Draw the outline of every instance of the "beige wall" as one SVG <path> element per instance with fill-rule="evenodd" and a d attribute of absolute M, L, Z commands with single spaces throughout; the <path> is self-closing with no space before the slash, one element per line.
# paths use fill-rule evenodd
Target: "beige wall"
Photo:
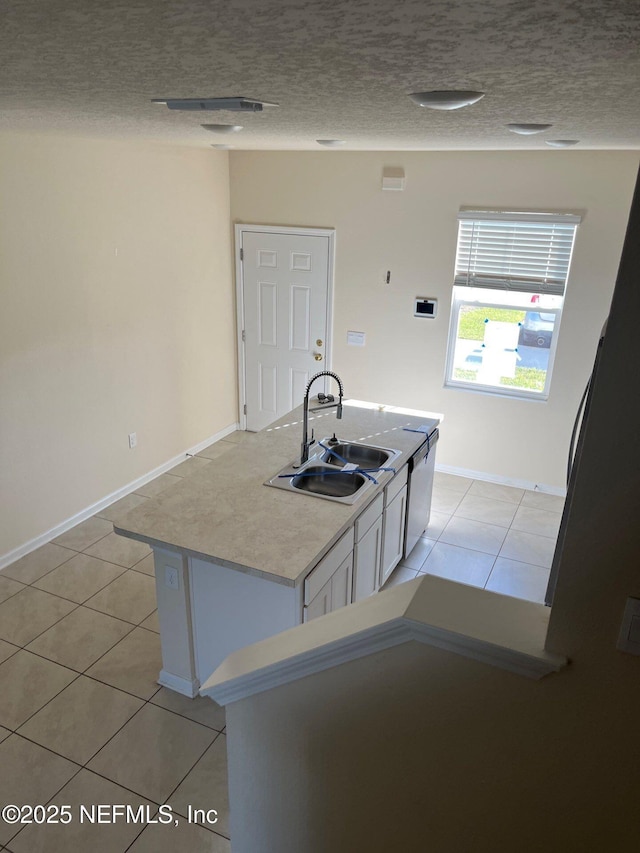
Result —
<path fill-rule="evenodd" d="M 443 412 L 445 416 L 438 453 L 439 464 L 533 484 L 563 487 L 570 427 L 593 360 L 594 350 L 612 293 L 639 158 L 637 152 L 544 152 L 538 153 L 477 152 L 461 153 L 233 152 L 231 156 L 231 209 L 234 222 L 332 227 L 337 228 L 333 367 L 343 378 L 348 396 Z M 458 210 L 462 206 L 579 211 L 585 218 L 579 229 L 549 402 L 523 401 L 443 388 Z M 407 182 L 405 192 L 381 192 L 383 166 L 404 166 Z M 412 304 L 415 296 L 430 296 L 439 299 L 439 315 L 435 321 L 413 319 Z M 345 334 L 349 329 L 367 332 L 366 348 L 347 347 Z M 392 284 L 387 287 L 381 282 L 385 270 L 392 270 Z"/>
<path fill-rule="evenodd" d="M 629 393 L 629 377 L 637 376 L 640 364 L 636 330 L 640 307 L 640 193 L 639 188 L 583 435 L 582 449 L 570 493 L 556 599 L 551 612 L 547 648 L 570 659 L 569 667 L 540 681 L 532 681 L 438 649 L 409 644 L 357 660 L 227 706 L 234 853 L 351 853 L 355 850 L 454 853 L 540 853 L 621 853 L 638 847 L 638 707 L 640 703 L 640 657 L 615 649 L 627 596 L 640 597 L 639 394 Z"/>
<path fill-rule="evenodd" d="M 418 853 L 541 853 L 618 853 L 634 847 L 637 836 L 637 704 L 640 699 L 638 661 L 609 649 L 606 669 L 577 656 L 571 669 L 536 682 L 440 650 L 411 643 L 355 661 L 233 704 L 226 709 L 232 818 L 231 835 L 234 853 L 350 853 L 354 851 Z"/>
<path fill-rule="evenodd" d="M 231 268 L 228 155 L 135 142 L 97 141 L 29 136 L 0 137 L 0 365 L 2 504 L 0 512 L 0 556 L 27 542 L 237 420 L 233 282 Z M 138 448 L 129 451 L 127 434 L 136 431 Z"/>

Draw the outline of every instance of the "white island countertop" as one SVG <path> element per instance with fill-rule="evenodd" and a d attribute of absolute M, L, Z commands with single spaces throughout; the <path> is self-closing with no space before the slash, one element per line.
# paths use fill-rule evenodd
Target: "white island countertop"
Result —
<path fill-rule="evenodd" d="M 115 532 L 159 548 L 172 550 L 289 586 L 297 586 L 362 511 L 377 495 L 392 476 L 389 472 L 376 477 L 381 485 L 366 491 L 362 498 L 350 505 L 266 486 L 264 482 L 299 455 L 302 436 L 302 406 L 258 433 L 251 433 L 236 447 L 212 461 L 200 471 L 118 519 L 114 524 Z M 402 453 L 393 464 L 398 471 L 425 440 L 424 433 L 406 431 L 425 425 L 431 430 L 438 425 L 441 416 L 431 413 L 408 412 L 392 407 L 346 400 L 342 420 L 336 420 L 335 408 L 309 415 L 309 433 L 314 427 L 317 440 L 336 432 L 338 438 L 396 449 Z"/>

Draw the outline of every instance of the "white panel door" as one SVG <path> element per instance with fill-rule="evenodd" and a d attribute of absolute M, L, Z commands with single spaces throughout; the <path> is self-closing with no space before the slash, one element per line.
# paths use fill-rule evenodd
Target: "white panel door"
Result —
<path fill-rule="evenodd" d="M 273 231 L 251 230 L 251 225 L 240 229 L 244 348 L 244 373 L 246 416 L 246 428 L 255 432 L 302 403 L 306 383 L 315 372 L 328 368 L 327 354 L 330 260 L 330 237 Z"/>

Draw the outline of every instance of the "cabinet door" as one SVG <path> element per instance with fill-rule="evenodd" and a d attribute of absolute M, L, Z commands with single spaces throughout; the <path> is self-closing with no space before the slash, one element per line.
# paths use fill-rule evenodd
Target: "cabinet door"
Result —
<path fill-rule="evenodd" d="M 353 527 L 348 530 L 309 574 L 304 581 L 304 605 L 309 605 L 324 588 L 333 576 L 342 566 L 345 560 L 352 555 L 354 540 L 354 531 Z"/>
<path fill-rule="evenodd" d="M 313 598 L 304 608 L 303 613 L 303 621 L 306 622 L 330 612 L 331 606 L 331 578 L 327 582 Z"/>
<path fill-rule="evenodd" d="M 351 602 L 352 581 L 353 573 L 353 553 L 349 554 L 331 577 L 304 608 L 302 621 L 307 622 L 314 618 L 324 615 Z"/>
<path fill-rule="evenodd" d="M 351 553 L 344 561 L 331 578 L 331 612 L 350 603 L 352 595 L 353 565 L 353 554 Z"/>
<path fill-rule="evenodd" d="M 354 551 L 354 593 L 353 600 L 358 601 L 372 594 L 378 587 L 382 542 L 382 516 L 380 516 L 356 545 Z"/>
<path fill-rule="evenodd" d="M 403 554 L 405 521 L 406 517 L 407 487 L 405 486 L 396 496 L 386 508 L 384 516 L 384 529 L 380 581 L 380 586 L 384 583 L 400 560 Z"/>

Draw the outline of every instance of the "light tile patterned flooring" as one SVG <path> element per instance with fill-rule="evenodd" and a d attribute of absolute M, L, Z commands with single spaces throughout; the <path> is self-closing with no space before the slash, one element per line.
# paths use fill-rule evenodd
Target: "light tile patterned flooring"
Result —
<path fill-rule="evenodd" d="M 107 853 L 230 853 L 224 710 L 208 699 L 189 700 L 158 686 L 156 679 L 161 666 L 152 557 L 148 546 L 114 535 L 112 520 L 201 468 L 243 439 L 244 434 L 235 432 L 0 572 L 0 804 L 71 805 L 72 824 L 18 826 L 0 822 L 0 848 L 16 853 L 57 853 L 61 851 L 103 851 Z M 543 600 L 563 499 L 436 472 L 431 525 L 408 559 L 396 569 L 387 586 L 429 573 L 534 601 Z M 152 819 L 164 803 L 171 806 L 178 825 L 127 823 L 79 823 L 79 805 L 116 804 L 148 806 Z M 188 807 L 218 810 L 218 823 L 207 828 L 187 821 Z"/>
<path fill-rule="evenodd" d="M 507 595 L 543 603 L 565 499 L 553 495 L 480 481 L 436 471 L 430 525 L 412 553 L 396 570 L 386 585 L 391 586 L 427 573 Z"/>
<path fill-rule="evenodd" d="M 112 520 L 208 464 L 243 438 L 240 432 L 220 441 L 159 477 L 0 572 L 0 805 L 71 805 L 73 820 L 69 825 L 33 823 L 23 828 L 0 821 L 0 849 L 18 853 L 62 853 L 92 851 L 107 853 L 230 853 L 224 709 L 207 699 L 190 700 L 158 686 L 156 681 L 161 664 L 152 557 L 149 547 L 113 534 Z M 170 804 L 179 826 L 156 823 L 79 823 L 79 805 L 117 804 L 148 807 L 151 820 L 157 816 L 159 805 Z M 188 807 L 218 811 L 218 822 L 207 826 L 188 822 Z"/>

